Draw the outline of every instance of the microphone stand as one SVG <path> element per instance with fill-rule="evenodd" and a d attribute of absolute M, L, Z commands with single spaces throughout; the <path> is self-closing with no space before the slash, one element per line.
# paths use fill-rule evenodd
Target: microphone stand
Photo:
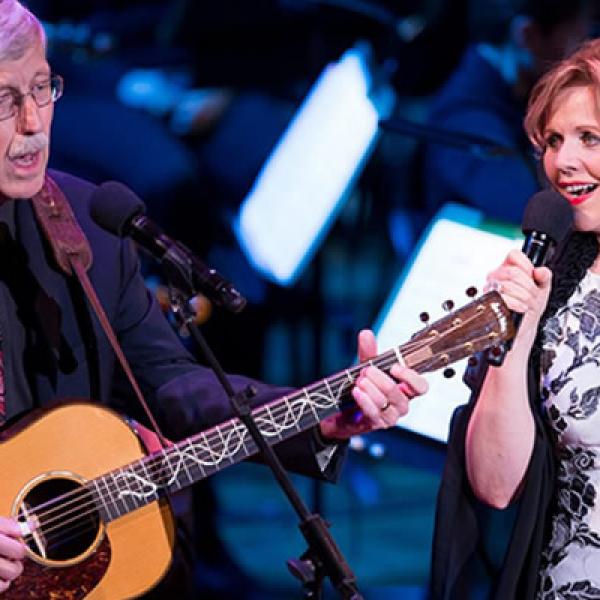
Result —
<path fill-rule="evenodd" d="M 318 513 L 310 513 L 280 462 L 273 449 L 261 432 L 253 417 L 249 401 L 256 394 L 256 390 L 251 386 L 237 393 L 212 351 L 195 321 L 195 312 L 190 304 L 191 299 L 196 293 L 186 275 L 179 265 L 163 258 L 162 262 L 169 285 L 169 293 L 171 308 L 180 326 L 185 326 L 201 353 L 205 357 L 228 397 L 234 413 L 246 427 L 260 451 L 265 462 L 273 473 L 280 486 L 300 518 L 299 528 L 309 547 L 300 558 L 288 560 L 287 565 L 291 573 L 301 581 L 304 591 L 304 598 L 318 600 L 322 599 L 322 586 L 324 578 L 328 577 L 343 599 L 351 600 L 364 600 L 357 588 L 356 578 L 330 533 L 329 526 Z"/>
<path fill-rule="evenodd" d="M 495 158 L 518 157 L 518 152 L 512 148 L 497 143 L 485 137 L 462 132 L 458 132 L 430 125 L 426 125 L 395 117 L 379 120 L 378 125 L 382 130 L 404 135 L 430 143 L 453 147 L 481 158 Z"/>

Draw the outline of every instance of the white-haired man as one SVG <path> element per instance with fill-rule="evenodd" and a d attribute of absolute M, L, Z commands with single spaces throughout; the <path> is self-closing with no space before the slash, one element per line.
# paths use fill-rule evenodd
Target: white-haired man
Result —
<path fill-rule="evenodd" d="M 119 387 L 121 402 L 113 399 L 122 379 L 111 348 L 89 312 L 73 277 L 68 277 L 56 267 L 30 201 L 45 185 L 54 104 L 62 94 L 63 80 L 52 72 L 46 58 L 45 34 L 37 18 L 15 0 L 0 0 L 0 247 L 0 346 L 1 350 L 0 421 L 9 420 L 61 397 L 88 397 L 128 413 L 139 413 L 139 407 Z M 88 239 L 96 261 L 88 272 L 135 374 L 168 437 L 178 439 L 231 417 L 227 400 L 209 371 L 197 365 L 179 342 L 145 288 L 139 273 L 137 256 L 131 244 L 102 231 L 89 218 L 89 201 L 95 185 L 56 171 L 50 175 L 65 196 Z M 283 443 L 279 452 L 284 464 L 312 475 L 334 478 L 340 467 L 340 441 L 356 433 L 392 426 L 408 409 L 409 399 L 426 391 L 426 383 L 417 373 L 395 364 L 392 378 L 373 366 L 364 371 L 351 392 L 360 410 L 329 416 L 318 427 Z M 0 592 L 5 592 L 21 574 L 26 554 L 23 525 L 8 515 L 0 517 Z M 359 338 L 359 354 L 364 360 L 376 354 L 373 333 L 364 331 Z M 280 390 L 258 383 L 257 403 L 280 396 Z M 243 378 L 232 379 L 237 386 L 249 382 Z"/>

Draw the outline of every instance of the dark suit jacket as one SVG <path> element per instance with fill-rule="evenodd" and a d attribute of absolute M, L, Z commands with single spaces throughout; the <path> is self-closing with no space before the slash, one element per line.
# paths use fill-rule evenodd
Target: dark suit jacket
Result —
<path fill-rule="evenodd" d="M 86 300 L 75 277 L 69 277 L 60 271 L 38 225 L 30 201 L 18 200 L 15 207 L 15 230 L 26 255 L 21 257 L 14 287 L 10 294 L 16 316 L 5 306 L 0 312 L 4 340 L 12 340 L 4 344 L 7 373 L 11 372 L 10 361 L 23 361 L 32 398 L 15 402 L 18 390 L 9 378 L 6 383 L 9 417 L 34 406 L 43 406 L 56 399 L 73 397 L 90 398 L 144 421 L 143 415 L 115 358 L 112 350 Z M 93 251 L 94 259 L 89 276 L 148 402 L 167 436 L 177 440 L 232 417 L 228 401 L 211 370 L 197 364 L 180 342 L 144 284 L 135 247 L 129 239 L 122 240 L 103 230 L 91 220 L 88 204 L 96 186 L 61 172 L 50 173 L 68 199 Z M 320 443 L 312 430 L 281 443 L 279 453 L 286 466 L 310 475 L 322 475 L 315 458 Z M 258 389 L 257 404 L 279 397 L 286 391 L 253 381 Z M 335 477 L 339 471 L 343 452 L 337 452 L 327 470 L 327 477 Z M 233 382 L 236 389 L 251 382 L 246 377 L 234 376 Z"/>

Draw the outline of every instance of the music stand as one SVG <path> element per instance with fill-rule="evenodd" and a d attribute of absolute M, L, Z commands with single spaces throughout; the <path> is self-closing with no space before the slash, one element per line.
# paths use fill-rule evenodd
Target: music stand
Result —
<path fill-rule="evenodd" d="M 395 101 L 395 95 L 390 85 L 382 78 L 375 75 L 371 66 L 371 52 L 367 43 L 361 43 L 344 53 L 340 60 L 327 66 L 311 90 L 260 172 L 250 192 L 243 202 L 234 223 L 234 228 L 239 244 L 253 266 L 266 278 L 282 286 L 292 286 L 311 259 L 329 230 L 368 158 L 380 133 L 377 122 L 391 114 Z"/>
<path fill-rule="evenodd" d="M 450 299 L 458 306 L 467 302 L 465 291 L 474 285 L 480 293 L 485 281 L 485 277 L 493 265 L 499 264 L 510 249 L 522 247 L 522 235 L 518 227 L 486 220 L 480 211 L 450 202 L 442 207 L 432 220 L 403 269 L 374 326 L 379 350 L 383 351 L 406 341 L 424 325 L 418 320 L 421 312 L 429 312 L 433 321 L 441 315 L 443 302 Z M 445 378 L 442 371 L 426 375 L 430 388 L 426 398 L 412 402 L 410 412 L 398 422 L 398 426 L 439 441 L 446 442 L 450 418 L 455 407 L 468 401 L 468 390 L 461 379 L 466 365 L 466 359 L 453 365 L 456 375 L 450 379 Z"/>

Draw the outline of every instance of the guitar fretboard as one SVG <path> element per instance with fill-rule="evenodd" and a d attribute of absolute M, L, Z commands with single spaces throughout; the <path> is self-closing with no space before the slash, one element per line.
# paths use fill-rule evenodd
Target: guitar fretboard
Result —
<path fill-rule="evenodd" d="M 135 462 L 90 481 L 87 486 L 94 496 L 102 517 L 107 523 L 169 493 L 177 491 L 211 475 L 225 467 L 239 462 L 257 453 L 258 448 L 244 424 L 236 417 L 221 424 Z M 387 371 L 397 360 L 396 351 L 389 351 L 370 361 L 340 372 L 333 376 L 255 409 L 252 413 L 259 429 L 270 445 L 276 444 L 312 427 L 328 416 L 339 411 L 349 391 L 363 368 L 370 364 Z"/>
<path fill-rule="evenodd" d="M 387 373 L 397 361 L 422 373 L 431 371 L 452 363 L 510 337 L 513 333 L 508 310 L 496 292 L 490 292 L 481 298 L 446 316 L 415 335 L 409 342 L 363 363 L 334 375 L 253 410 L 252 414 L 263 436 L 271 446 L 315 425 L 328 416 L 339 411 L 350 390 L 362 369 L 370 365 L 375 366 Z M 257 453 L 258 448 L 240 419 L 234 418 L 221 424 L 135 462 L 90 481 L 86 484 L 104 521 L 108 522 L 159 498 L 166 493 L 172 493 Z"/>

